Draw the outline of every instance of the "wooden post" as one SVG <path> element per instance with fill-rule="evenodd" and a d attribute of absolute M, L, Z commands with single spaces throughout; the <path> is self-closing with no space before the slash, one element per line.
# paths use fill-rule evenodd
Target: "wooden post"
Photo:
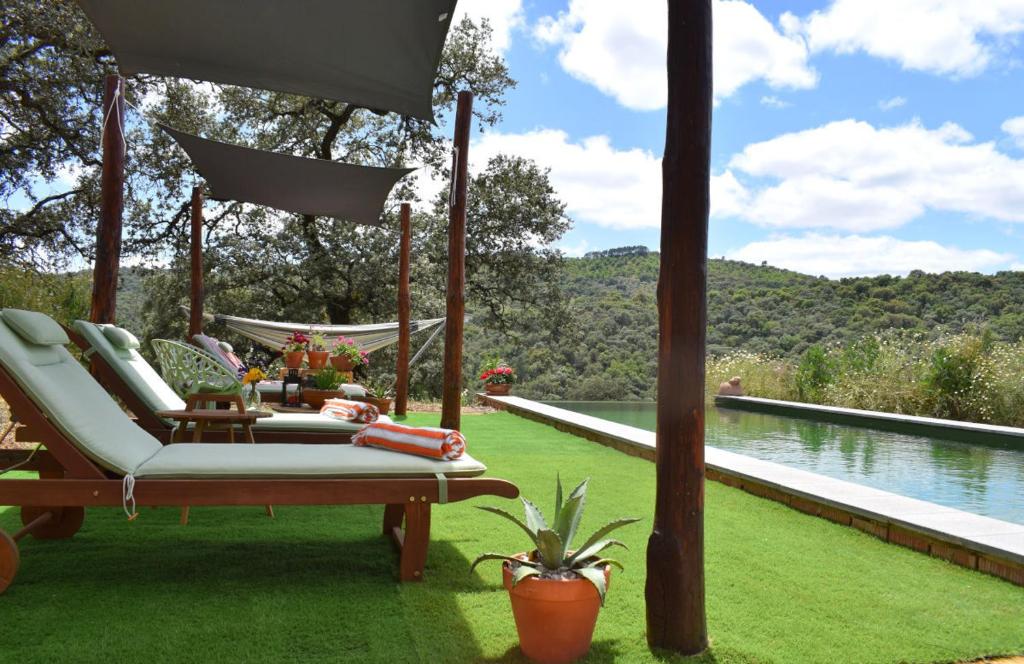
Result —
<path fill-rule="evenodd" d="M 93 323 L 113 323 L 116 319 L 116 296 L 121 248 L 126 146 L 123 133 L 125 109 L 123 79 L 117 75 L 108 75 L 105 80 L 102 115 L 103 128 L 102 133 L 101 207 L 97 233 L 90 318 Z"/>
<path fill-rule="evenodd" d="M 407 411 L 409 379 L 410 335 L 411 301 L 410 290 L 411 217 L 411 204 L 402 202 L 400 215 L 401 225 L 398 289 L 398 314 L 399 334 L 396 365 L 395 411 L 396 416 L 405 416 Z"/>
<path fill-rule="evenodd" d="M 467 179 L 468 151 L 472 113 L 472 92 L 462 91 L 458 96 L 455 126 L 452 177 L 452 186 L 449 203 L 449 270 L 447 288 L 444 371 L 443 375 L 441 427 L 459 429 L 461 418 L 462 363 L 465 297 L 465 254 Z"/>
<path fill-rule="evenodd" d="M 204 280 L 202 250 L 203 201 L 202 187 L 198 185 L 193 187 L 191 199 L 191 244 L 190 248 L 191 268 L 190 312 L 188 336 L 190 342 L 195 334 L 202 334 L 204 301 Z"/>
<path fill-rule="evenodd" d="M 668 0 L 668 102 L 663 174 L 660 274 L 658 288 L 659 324 L 659 352 L 656 471 L 657 481 L 654 527 L 648 542 L 646 592 L 647 635 L 650 646 L 692 655 L 707 649 L 703 552 L 704 458 L 704 380 L 706 309 L 706 285 L 712 95 L 712 0 Z"/>

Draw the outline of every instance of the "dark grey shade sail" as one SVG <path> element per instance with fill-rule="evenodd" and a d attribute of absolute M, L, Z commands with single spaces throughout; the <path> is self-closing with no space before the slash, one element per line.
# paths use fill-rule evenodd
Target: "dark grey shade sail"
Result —
<path fill-rule="evenodd" d="M 286 155 L 239 146 L 202 138 L 160 125 L 187 153 L 212 190 L 212 198 L 255 203 L 294 213 L 334 217 L 362 224 L 379 225 L 387 197 L 398 180 L 415 169 L 369 167 Z"/>
<path fill-rule="evenodd" d="M 124 74 L 145 73 L 205 80 L 349 102 L 370 109 L 391 111 L 433 121 L 432 94 L 442 50 L 457 0 L 77 0 L 116 57 L 120 69 Z"/>

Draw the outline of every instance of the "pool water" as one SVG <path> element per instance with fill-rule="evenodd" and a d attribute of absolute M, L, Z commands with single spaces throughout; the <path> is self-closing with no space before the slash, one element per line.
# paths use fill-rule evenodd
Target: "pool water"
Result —
<path fill-rule="evenodd" d="M 730 409 L 709 407 L 706 413 L 706 443 L 714 447 L 927 501 L 1024 525 L 1024 450 L 977 445 L 944 440 Z M 651 402 L 547 402 L 555 406 L 651 431 L 655 430 L 655 405 Z"/>

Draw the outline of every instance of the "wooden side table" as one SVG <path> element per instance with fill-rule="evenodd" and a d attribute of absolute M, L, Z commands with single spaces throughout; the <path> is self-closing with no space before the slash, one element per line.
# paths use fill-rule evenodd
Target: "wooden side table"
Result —
<path fill-rule="evenodd" d="M 273 413 L 258 411 L 247 411 L 239 395 L 197 395 L 187 398 L 185 410 L 162 410 L 154 412 L 157 417 L 170 419 L 178 423 L 172 436 L 171 443 L 186 442 L 189 422 L 193 424 L 192 443 L 201 442 L 203 433 L 208 428 L 222 427 L 227 429 L 230 443 L 235 443 L 235 426 L 240 427 L 244 442 L 255 444 L 252 426 L 257 419 L 272 417 Z M 196 408 L 195 406 L 212 402 L 223 402 L 234 403 L 238 406 L 238 410 Z M 189 506 L 182 506 L 181 525 L 187 525 L 190 511 Z M 267 516 L 273 518 L 274 514 L 272 505 L 266 505 Z"/>

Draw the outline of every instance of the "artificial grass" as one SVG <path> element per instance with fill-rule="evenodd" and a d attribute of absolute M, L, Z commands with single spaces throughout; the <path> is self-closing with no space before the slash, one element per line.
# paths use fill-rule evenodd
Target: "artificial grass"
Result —
<path fill-rule="evenodd" d="M 500 499 L 482 498 L 434 508 L 430 554 L 423 584 L 397 584 L 395 555 L 379 531 L 382 508 L 375 506 L 278 508 L 275 521 L 264 517 L 261 508 L 193 508 L 191 525 L 179 527 L 177 509 L 147 509 L 131 524 L 119 509 L 89 509 L 83 529 L 71 541 L 22 541 L 22 567 L 14 584 L 0 599 L 0 650 L 5 661 L 356 661 L 411 662 L 523 661 L 497 563 L 468 572 L 469 561 L 483 551 L 515 552 L 527 547 L 521 531 L 472 505 L 505 503 Z M 972 572 L 712 482 L 707 485 L 706 514 L 707 607 L 712 649 L 701 662 L 945 662 L 1024 652 L 1024 590 L 997 579 Z M 644 628 L 644 556 L 653 503 L 654 464 L 502 412 L 462 417 L 471 452 L 489 465 L 489 476 L 508 478 L 545 509 L 552 509 L 555 471 L 567 482 L 592 477 L 582 534 L 616 516 L 639 515 L 645 520 L 618 532 L 632 549 L 616 553 L 627 572 L 615 572 L 587 662 L 685 661 L 647 650 Z M 0 529 L 17 529 L 16 509 L 0 513 Z M 436 425 L 437 414 L 415 414 L 408 422 Z"/>

